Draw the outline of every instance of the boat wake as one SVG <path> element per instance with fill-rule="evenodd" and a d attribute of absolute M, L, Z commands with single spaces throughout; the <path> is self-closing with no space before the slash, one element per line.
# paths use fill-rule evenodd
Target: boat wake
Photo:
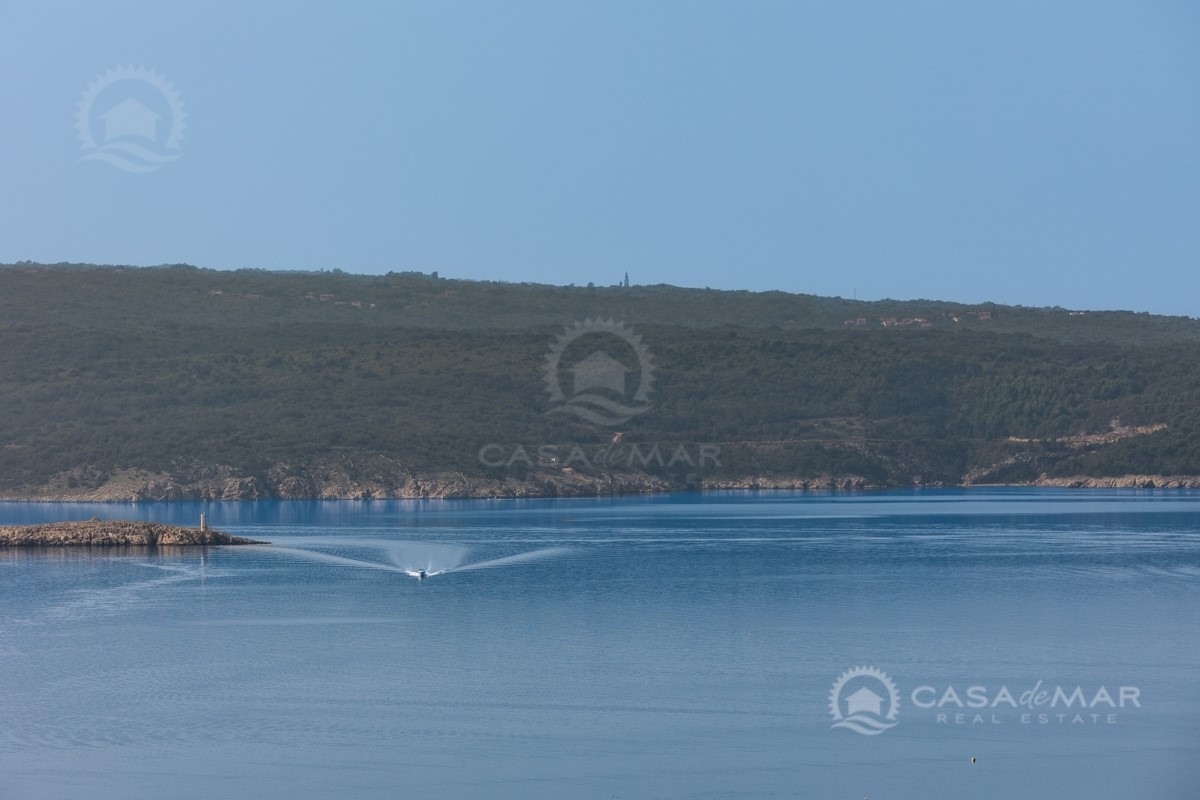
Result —
<path fill-rule="evenodd" d="M 560 546 L 543 548 L 477 562 L 463 563 L 468 552 L 466 548 L 452 545 L 439 545 L 423 543 L 371 543 L 356 541 L 355 546 L 373 546 L 386 552 L 391 563 L 349 557 L 301 547 L 270 547 L 272 551 L 332 565 L 400 573 L 421 580 L 451 573 L 506 567 L 559 556 L 569 552 L 570 548 Z"/>
<path fill-rule="evenodd" d="M 506 566 L 563 555 L 570 550 L 566 547 L 549 547 L 471 564 L 461 565 L 446 572 L 462 572 L 474 570 L 487 569 Z"/>

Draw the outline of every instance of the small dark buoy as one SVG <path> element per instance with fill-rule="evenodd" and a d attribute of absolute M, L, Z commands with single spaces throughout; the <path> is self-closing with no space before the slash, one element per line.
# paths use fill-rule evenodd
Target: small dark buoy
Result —
<path fill-rule="evenodd" d="M 974 764 L 976 763 L 976 757 L 972 756 L 971 759 L 971 763 Z"/>

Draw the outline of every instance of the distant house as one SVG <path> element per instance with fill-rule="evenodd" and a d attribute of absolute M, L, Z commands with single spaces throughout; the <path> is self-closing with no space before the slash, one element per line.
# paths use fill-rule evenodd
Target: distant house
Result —
<path fill-rule="evenodd" d="M 989 310 L 985 311 L 978 311 L 978 318 L 981 320 L 992 320 L 992 312 Z"/>
<path fill-rule="evenodd" d="M 885 317 L 880 320 L 882 326 L 887 327 L 895 327 L 897 324 L 897 318 L 891 317 Z"/>

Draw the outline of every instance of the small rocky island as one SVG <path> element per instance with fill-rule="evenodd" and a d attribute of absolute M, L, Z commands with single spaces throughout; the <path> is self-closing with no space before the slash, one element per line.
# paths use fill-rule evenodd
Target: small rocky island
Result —
<path fill-rule="evenodd" d="M 102 547 L 117 546 L 190 546 L 266 544 L 251 539 L 234 536 L 206 528 L 187 528 L 149 522 L 125 521 L 104 521 L 94 518 L 90 520 L 21 526 L 0 526 L 0 547 L 45 547 L 78 546 Z"/>

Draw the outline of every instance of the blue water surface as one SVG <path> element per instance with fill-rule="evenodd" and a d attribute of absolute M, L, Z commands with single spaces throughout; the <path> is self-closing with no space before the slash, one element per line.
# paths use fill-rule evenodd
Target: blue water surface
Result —
<path fill-rule="evenodd" d="M 100 517 L 196 524 L 202 511 L 217 529 L 272 542 L 253 547 L 0 551 L 0 797 L 7 798 L 484 798 L 1173 798 L 1200 797 L 1200 492 L 981 489 L 854 493 L 719 493 L 591 500 L 296 502 L 97 504 L 0 503 L 0 523 L 11 524 Z M 1136 696 L 1122 707 L 922 706 L 975 687 L 990 701 L 1005 687 L 1016 698 L 1039 687 Z M 856 685 L 880 687 L 879 674 L 895 686 L 895 701 L 884 690 L 882 732 L 870 736 L 834 723 L 848 715 L 847 697 Z"/>

